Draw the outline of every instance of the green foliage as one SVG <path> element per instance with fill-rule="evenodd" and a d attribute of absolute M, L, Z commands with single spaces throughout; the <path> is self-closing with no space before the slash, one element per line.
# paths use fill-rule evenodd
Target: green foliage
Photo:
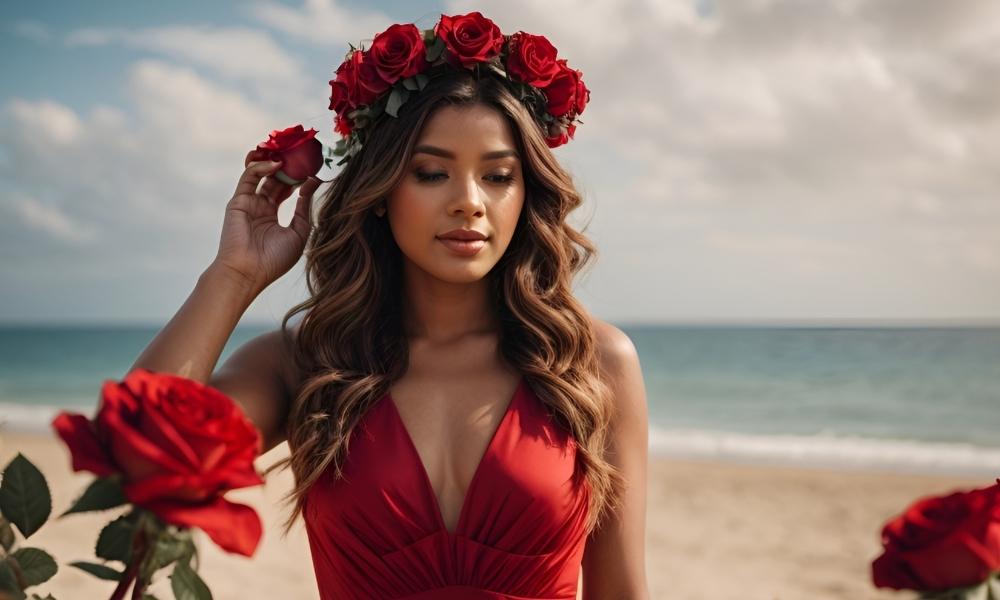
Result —
<path fill-rule="evenodd" d="M 26 597 L 18 582 L 16 575 L 6 560 L 0 559 L 0 591 L 5 592 L 7 596 L 16 600 L 22 600 Z"/>
<path fill-rule="evenodd" d="M 133 542 L 135 535 L 135 529 L 132 523 L 125 517 L 120 517 L 105 526 L 100 533 L 96 544 L 95 553 L 98 557 L 107 560 L 115 560 L 127 564 L 131 561 Z"/>
<path fill-rule="evenodd" d="M 101 579 L 113 581 L 120 581 L 123 573 L 105 565 L 79 561 L 69 564 L 72 566 L 91 574 Z"/>
<path fill-rule="evenodd" d="M 9 553 L 16 540 L 14 532 L 9 521 L 0 515 L 0 546 L 2 546 L 5 551 Z"/>
<path fill-rule="evenodd" d="M 427 45 L 427 50 L 426 61 L 429 63 L 433 63 L 443 56 L 445 49 L 445 42 L 439 37 L 435 36 L 433 42 Z"/>
<path fill-rule="evenodd" d="M 396 85 L 390 94 L 386 105 L 385 112 L 394 117 L 397 117 L 398 110 L 406 102 L 409 97 L 409 92 L 403 85 Z"/>
<path fill-rule="evenodd" d="M 93 481 L 71 508 L 60 515 L 64 516 L 75 513 L 106 510 L 129 503 L 118 481 L 104 478 L 98 478 Z"/>
<path fill-rule="evenodd" d="M 54 559 L 45 551 L 35 548 L 20 548 L 11 555 L 20 567 L 22 577 L 27 586 L 38 585 L 47 581 L 57 573 L 58 567 Z"/>
<path fill-rule="evenodd" d="M 208 587 L 193 569 L 185 561 L 180 561 L 175 564 L 173 573 L 170 577 L 172 590 L 175 596 L 176 600 L 212 600 L 212 595 Z"/>
<path fill-rule="evenodd" d="M 194 544 L 189 535 L 181 537 L 177 535 L 164 535 L 157 539 L 153 551 L 153 561 L 154 570 L 158 570 L 178 561 L 188 564 L 195 555 L 196 551 Z"/>
<path fill-rule="evenodd" d="M 0 482 L 0 511 L 10 522 L 14 524 L 25 538 L 29 537 L 42 526 L 51 514 L 51 496 L 45 477 L 29 460 L 19 453 L 4 469 L 2 482 Z"/>

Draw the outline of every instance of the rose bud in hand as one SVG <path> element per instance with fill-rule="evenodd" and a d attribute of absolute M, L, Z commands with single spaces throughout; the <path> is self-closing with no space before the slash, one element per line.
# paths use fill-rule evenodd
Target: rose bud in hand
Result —
<path fill-rule="evenodd" d="M 306 131 L 301 124 L 280 131 L 276 130 L 271 133 L 268 140 L 258 145 L 258 150 L 264 151 L 265 155 L 261 160 L 281 161 L 282 165 L 281 169 L 275 174 L 275 178 L 287 185 L 294 186 L 304 183 L 310 176 L 314 176 L 324 164 L 322 145 L 315 137 L 317 131 L 313 129 Z"/>

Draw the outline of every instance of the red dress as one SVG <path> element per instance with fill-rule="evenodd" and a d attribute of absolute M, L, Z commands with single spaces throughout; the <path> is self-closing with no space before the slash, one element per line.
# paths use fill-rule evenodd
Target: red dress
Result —
<path fill-rule="evenodd" d="M 429 478 L 389 394 L 366 413 L 352 434 L 341 480 L 335 481 L 328 471 L 308 491 L 304 515 L 321 599 L 326 600 L 383 598 L 423 600 L 470 599 L 575 599 L 586 535 L 589 489 L 584 478 L 575 477 L 576 449 L 574 438 L 552 421 L 528 384 L 522 380 L 472 479 L 454 533 L 446 530 Z"/>

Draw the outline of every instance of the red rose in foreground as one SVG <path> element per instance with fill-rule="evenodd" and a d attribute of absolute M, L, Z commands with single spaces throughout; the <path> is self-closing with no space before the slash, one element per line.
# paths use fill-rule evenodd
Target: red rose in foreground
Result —
<path fill-rule="evenodd" d="M 376 70 L 383 80 L 391 85 L 400 80 L 414 75 L 425 70 L 427 66 L 426 59 L 427 50 L 420 32 L 414 24 L 396 24 L 391 26 L 385 31 L 375 36 L 368 52 Z"/>
<path fill-rule="evenodd" d="M 102 478 L 121 473 L 123 492 L 133 504 L 151 511 L 167 523 L 185 527 L 199 527 L 225 551 L 251 556 L 262 534 L 260 519 L 251 507 L 227 501 L 221 495 L 228 490 L 263 484 L 252 463 L 261 450 L 261 439 L 253 425 L 231 399 L 212 388 L 185 378 L 136 370 L 121 383 L 106 382 L 102 390 L 102 403 L 94 422 L 79 414 L 61 413 L 52 425 L 71 451 L 73 471 L 90 471 Z"/>
<path fill-rule="evenodd" d="M 992 571 L 1000 570 L 1000 484 L 988 488 L 920 500 L 914 504 L 900 517 L 886 524 L 881 535 L 885 553 L 872 563 L 873 583 L 878 587 L 924 591 L 942 591 L 953 588 L 975 585 L 985 581 Z"/>
<path fill-rule="evenodd" d="M 548 86 L 542 90 L 546 96 L 549 111 L 557 118 L 571 114 L 575 116 L 581 114 L 589 100 L 589 91 L 584 84 L 582 78 L 582 73 L 568 67 L 565 60 L 557 61 L 559 71 Z"/>
<path fill-rule="evenodd" d="M 312 129 L 305 131 L 301 124 L 281 131 L 276 130 L 271 133 L 268 140 L 257 146 L 259 150 L 267 151 L 265 160 L 281 161 L 283 164 L 277 176 L 280 181 L 283 174 L 287 179 L 281 182 L 291 185 L 297 185 L 319 172 L 324 162 L 321 143 L 315 139 L 316 130 Z"/>
<path fill-rule="evenodd" d="M 469 14 L 450 17 L 443 15 L 435 29 L 435 34 L 442 39 L 445 44 L 449 61 L 456 66 L 467 68 L 486 61 L 500 53 L 504 38 L 499 28 L 489 19 L 477 11 Z"/>
<path fill-rule="evenodd" d="M 519 32 L 512 36 L 510 42 L 510 52 L 507 63 L 507 70 L 515 79 L 529 85 L 539 88 L 547 87 L 559 72 L 560 68 L 557 62 L 557 51 L 545 37 Z"/>

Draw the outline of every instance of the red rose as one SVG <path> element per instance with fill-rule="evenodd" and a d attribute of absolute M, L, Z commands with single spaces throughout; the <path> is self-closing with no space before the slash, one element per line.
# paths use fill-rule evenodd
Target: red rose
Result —
<path fill-rule="evenodd" d="M 556 61 L 557 51 L 545 37 L 519 32 L 512 36 L 510 42 L 510 51 L 507 62 L 507 71 L 516 79 L 526 84 L 541 88 L 548 86 L 559 72 L 560 68 Z"/>
<path fill-rule="evenodd" d="M 52 425 L 71 451 L 74 471 L 91 471 L 101 478 L 120 473 L 123 477 L 122 489 L 132 503 L 155 513 L 165 522 L 184 527 L 199 527 L 224 550 L 249 556 L 253 554 L 262 533 L 260 519 L 251 507 L 230 502 L 221 496 L 228 490 L 263 484 L 252 463 L 261 450 L 261 439 L 253 425 L 231 399 L 212 388 L 181 377 L 136 370 L 121 383 L 106 382 L 102 391 L 102 403 L 94 422 L 79 414 L 61 413 Z"/>
<path fill-rule="evenodd" d="M 334 130 L 345 138 L 349 136 L 353 130 L 355 125 L 354 121 L 343 115 L 337 115 L 334 120 L 335 124 Z"/>
<path fill-rule="evenodd" d="M 470 14 L 450 17 L 443 15 L 435 29 L 435 34 L 442 39 L 446 47 L 448 60 L 454 65 L 469 68 L 477 64 L 485 62 L 500 53 L 504 38 L 499 28 L 489 19 L 477 11 Z"/>
<path fill-rule="evenodd" d="M 267 156 L 263 160 L 282 161 L 282 168 L 277 174 L 277 178 L 288 185 L 297 185 L 319 172 L 324 162 L 321 143 L 315 139 L 316 130 L 312 129 L 306 131 L 301 124 L 281 131 L 273 131 L 266 142 L 259 145 L 257 149 L 267 151 Z M 282 174 L 287 179 L 282 179 Z"/>
<path fill-rule="evenodd" d="M 542 90 L 546 96 L 549 112 L 557 118 L 572 114 L 574 117 L 582 113 L 589 100 L 589 92 L 582 80 L 582 73 L 568 67 L 565 60 L 557 60 L 559 71 L 548 86 Z"/>
<path fill-rule="evenodd" d="M 414 24 L 396 24 L 391 26 L 385 31 L 376 35 L 368 52 L 377 72 L 385 82 L 391 85 L 402 79 L 409 77 L 423 71 L 427 68 L 426 56 L 427 50 L 420 32 Z"/>
<path fill-rule="evenodd" d="M 359 80 L 360 66 L 363 60 L 363 52 L 355 51 L 337 68 L 335 81 L 344 85 L 348 92 L 349 104 L 348 108 L 352 109 L 364 105 L 369 105 L 377 98 L 377 93 L 362 85 Z"/>
<path fill-rule="evenodd" d="M 351 106 L 350 91 L 347 85 L 340 81 L 332 80 L 329 83 L 331 87 L 331 92 L 329 110 L 336 112 L 338 114 L 345 113 Z"/>
<path fill-rule="evenodd" d="M 914 504 L 900 517 L 887 523 L 882 533 L 884 553 L 872 563 L 873 583 L 878 587 L 924 591 L 941 591 L 953 588 L 975 585 L 985 581 L 992 571 L 1000 570 L 1000 484 L 988 488 L 920 500 Z"/>
<path fill-rule="evenodd" d="M 380 74 L 374 60 L 369 51 L 356 51 L 352 57 L 352 61 L 355 65 L 358 87 L 363 89 L 358 89 L 358 105 L 368 105 L 374 102 L 378 95 L 390 88 L 392 84 L 384 80 Z"/>

